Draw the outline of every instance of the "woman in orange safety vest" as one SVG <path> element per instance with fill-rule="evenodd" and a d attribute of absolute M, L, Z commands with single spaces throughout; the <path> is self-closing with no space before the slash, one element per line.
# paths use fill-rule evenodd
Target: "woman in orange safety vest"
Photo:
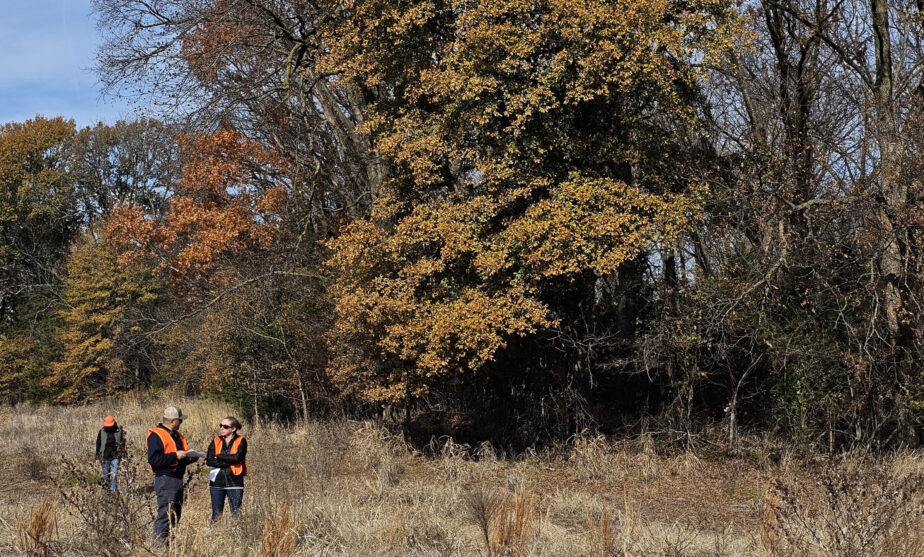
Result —
<path fill-rule="evenodd" d="M 218 434 L 208 448 L 206 460 L 206 464 L 211 467 L 209 483 L 212 509 L 212 520 L 217 521 L 223 513 L 226 497 L 229 503 L 232 516 L 236 516 L 239 512 L 242 503 L 244 484 L 244 478 L 247 472 L 246 462 L 247 442 L 245 438 L 238 433 L 242 426 L 235 417 L 229 416 L 220 420 Z"/>

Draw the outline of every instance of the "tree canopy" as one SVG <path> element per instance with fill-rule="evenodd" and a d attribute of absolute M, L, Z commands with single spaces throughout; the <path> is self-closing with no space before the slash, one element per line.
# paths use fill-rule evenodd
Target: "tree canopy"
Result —
<path fill-rule="evenodd" d="M 830 450 L 920 443 L 924 403 L 922 294 L 922 52 L 920 6 L 913 2 L 826 3 L 803 0 L 506 0 L 346 1 L 268 0 L 94 0 L 105 34 L 97 70 L 109 93 L 140 95 L 159 117 L 78 130 L 63 118 L 5 124 L 0 130 L 0 390 L 5 400 L 67 401 L 167 385 L 232 401 L 257 417 L 273 411 L 292 418 L 337 410 L 360 414 L 400 405 L 408 427 L 477 422 L 477 436 L 517 447 L 562 438 L 589 428 L 614 433 L 654 427 L 672 441 L 690 444 L 719 424 L 734 451 L 742 430 L 778 432 Z"/>

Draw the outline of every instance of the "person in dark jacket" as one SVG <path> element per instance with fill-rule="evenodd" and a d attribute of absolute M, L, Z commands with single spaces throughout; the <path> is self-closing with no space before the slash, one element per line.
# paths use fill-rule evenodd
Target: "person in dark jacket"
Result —
<path fill-rule="evenodd" d="M 148 461 L 154 474 L 154 489 L 157 500 L 157 516 L 154 523 L 154 538 L 166 542 L 170 530 L 180 520 L 184 495 L 183 477 L 188 464 L 198 460 L 191 453 L 185 438 L 178 431 L 183 421 L 187 418 L 177 406 L 170 406 L 165 409 L 162 423 L 149 430 L 146 443 Z"/>
<path fill-rule="evenodd" d="M 221 419 L 218 428 L 218 434 L 207 449 L 206 464 L 212 468 L 210 472 L 210 491 L 212 510 L 212 520 L 217 521 L 223 513 L 226 497 L 229 503 L 232 516 L 237 516 L 241 508 L 244 488 L 244 478 L 247 472 L 246 464 L 247 442 L 245 438 L 239 434 L 241 423 L 232 415 Z"/>
<path fill-rule="evenodd" d="M 102 481 L 104 486 L 108 485 L 111 491 L 117 491 L 117 475 L 119 462 L 125 455 L 125 437 L 123 429 L 116 422 L 112 415 L 107 415 L 103 421 L 103 427 L 99 430 L 96 442 L 96 460 L 100 462 L 102 471 Z"/>

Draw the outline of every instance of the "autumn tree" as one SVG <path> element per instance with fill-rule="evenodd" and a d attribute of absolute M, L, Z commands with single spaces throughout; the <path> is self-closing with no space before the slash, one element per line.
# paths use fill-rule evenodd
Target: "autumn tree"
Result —
<path fill-rule="evenodd" d="M 177 185 L 178 191 L 169 200 L 169 209 L 162 219 L 150 218 L 143 208 L 135 205 L 126 205 L 114 211 L 115 216 L 109 227 L 110 238 L 123 253 L 123 261 L 142 258 L 152 267 L 165 272 L 174 286 L 192 297 L 196 296 L 195 288 L 223 287 L 233 284 L 237 276 L 233 265 L 222 265 L 238 253 L 250 250 L 266 250 L 270 246 L 287 198 L 285 189 L 280 184 L 285 172 L 285 163 L 271 152 L 232 129 L 210 134 L 198 134 L 184 137 L 179 141 L 186 158 L 182 176 Z"/>
<path fill-rule="evenodd" d="M 314 330 L 309 324 L 314 318 L 324 321 L 322 313 L 293 315 L 285 308 L 302 306 L 314 297 L 318 286 L 316 244 L 304 238 L 304 225 L 292 226 L 289 197 L 291 177 L 286 159 L 233 130 L 183 137 L 180 142 L 184 155 L 183 174 L 162 218 L 147 215 L 142 207 L 128 206 L 118 209 L 109 230 L 125 261 L 141 262 L 162 273 L 172 286 L 181 313 L 165 317 L 154 330 L 162 333 L 175 366 L 185 375 L 173 379 L 246 405 L 258 416 L 282 400 L 306 414 L 319 369 L 324 369 L 324 349 L 314 348 L 321 333 L 314 332 L 315 338 L 300 338 L 297 331 Z M 210 341 L 187 347 L 181 336 L 192 335 Z"/>
<path fill-rule="evenodd" d="M 44 382 L 57 401 L 66 403 L 112 395 L 150 384 L 156 358 L 154 342 L 146 333 L 153 318 L 152 311 L 164 295 L 162 284 L 153 275 L 151 270 L 135 264 L 120 267 L 117 262 L 118 254 L 112 246 L 86 232 L 68 256 L 62 296 L 65 306 L 61 311 L 62 328 L 60 334 L 63 350 L 61 359 L 55 363 Z"/>
<path fill-rule="evenodd" d="M 722 2 L 698 2 L 681 6 L 652 2 L 524 2 L 403 4 L 369 1 L 353 3 L 354 16 L 330 33 L 340 39 L 327 62 L 364 87 L 393 92 L 374 104 L 366 125 L 397 170 L 369 220 L 358 221 L 334 243 L 330 269 L 336 279 L 335 375 L 344 386 L 371 400 L 401 401 L 464 382 L 482 401 L 520 389 L 534 397 L 578 383 L 585 393 L 598 369 L 584 366 L 573 346 L 598 335 L 629 341 L 633 335 L 646 260 L 660 242 L 671 246 L 697 216 L 705 186 L 702 165 L 682 141 L 697 136 L 696 57 L 711 56 L 723 49 L 734 16 Z"/>
<path fill-rule="evenodd" d="M 11 337 L 0 334 L 0 400 L 10 404 L 15 404 L 43 398 L 41 384 L 43 377 L 43 368 L 47 361 L 38 351 L 34 341 L 30 336 L 22 335 Z"/>
<path fill-rule="evenodd" d="M 1 327 L 13 320 L 25 318 L 19 312 L 27 301 L 49 296 L 50 289 L 57 281 L 56 268 L 79 229 L 81 218 L 70 172 L 72 168 L 72 142 L 76 131 L 72 120 L 36 118 L 22 123 L 10 123 L 0 126 L 0 311 Z"/>
<path fill-rule="evenodd" d="M 154 4 L 132 0 L 101 0 L 93 3 L 106 28 L 106 42 L 100 51 L 98 70 L 110 93 L 141 94 L 159 108 L 166 119 L 183 121 L 191 129 L 208 133 L 220 129 L 233 129 L 252 146 L 259 146 L 278 159 L 272 165 L 286 170 L 277 177 L 262 177 L 285 194 L 285 215 L 271 223 L 273 241 L 241 242 L 228 246 L 211 270 L 199 276 L 200 305 L 190 305 L 190 313 L 221 296 L 209 310 L 229 309 L 225 317 L 235 323 L 249 315 L 238 316 L 224 296 L 236 297 L 255 288 L 270 289 L 256 298 L 271 303 L 267 308 L 254 308 L 253 317 L 276 307 L 283 315 L 270 315 L 271 329 L 252 322 L 250 329 L 286 342 L 287 350 L 277 351 L 282 344 L 245 333 L 241 327 L 234 332 L 250 339 L 248 356 L 261 370 L 271 369 L 303 411 L 309 406 L 307 381 L 293 391 L 299 373 L 323 375 L 325 349 L 313 312 L 299 318 L 285 309 L 326 307 L 326 290 L 316 277 L 322 258 L 316 241 L 335 234 L 350 216 L 366 215 L 388 170 L 372 148 L 369 137 L 360 131 L 368 101 L 365 91 L 347 86 L 335 73 L 323 73 L 316 59 L 331 46 L 319 41 L 319 30 L 348 13 L 339 3 L 294 1 L 226 0 L 206 3 L 183 0 Z M 174 249 L 158 253 L 156 264 L 165 264 L 186 240 L 205 253 L 200 236 L 177 235 Z M 181 265 L 169 271 L 178 279 L 187 271 Z M 165 246 L 163 239 L 152 239 L 148 246 Z M 263 256 L 262 264 L 246 263 Z M 171 203 L 173 216 L 182 213 Z M 196 282 L 195 275 L 181 279 Z"/>
<path fill-rule="evenodd" d="M 340 2 L 318 2 L 302 0 L 222 0 L 206 3 L 190 0 L 174 0 L 153 4 L 138 0 L 94 0 L 94 6 L 104 27 L 106 40 L 99 53 L 98 73 L 111 94 L 141 95 L 166 117 L 187 122 L 195 130 L 212 131 L 219 127 L 231 127 L 286 156 L 298 171 L 292 180 L 292 200 L 302 205 L 302 215 L 312 232 L 324 235 L 331 213 L 366 214 L 388 172 L 361 129 L 371 92 L 347 85 L 333 72 L 328 72 L 318 66 L 318 57 L 333 47 L 322 36 L 322 30 L 350 13 Z"/>
<path fill-rule="evenodd" d="M 43 370 L 56 356 L 57 343 L 55 337 L 60 267 L 71 242 L 78 232 L 82 219 L 72 180 L 74 123 L 65 119 L 37 117 L 22 123 L 8 123 L 0 126 L 0 349 L 4 362 L 0 369 L 0 383 L 7 401 L 40 400 L 45 398 L 41 383 Z"/>

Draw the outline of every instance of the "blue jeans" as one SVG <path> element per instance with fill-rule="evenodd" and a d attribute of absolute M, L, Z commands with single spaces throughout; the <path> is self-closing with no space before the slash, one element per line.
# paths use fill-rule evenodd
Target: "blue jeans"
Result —
<path fill-rule="evenodd" d="M 100 461 L 102 470 L 102 481 L 104 486 L 109 485 L 111 491 L 115 492 L 117 489 L 117 476 L 119 459 L 104 459 Z"/>
<path fill-rule="evenodd" d="M 232 516 L 238 516 L 242 504 L 243 492 L 243 488 L 234 488 L 210 487 L 210 491 L 212 511 L 212 520 L 215 521 L 219 519 L 223 512 L 225 503 L 226 496 L 230 506 Z"/>

